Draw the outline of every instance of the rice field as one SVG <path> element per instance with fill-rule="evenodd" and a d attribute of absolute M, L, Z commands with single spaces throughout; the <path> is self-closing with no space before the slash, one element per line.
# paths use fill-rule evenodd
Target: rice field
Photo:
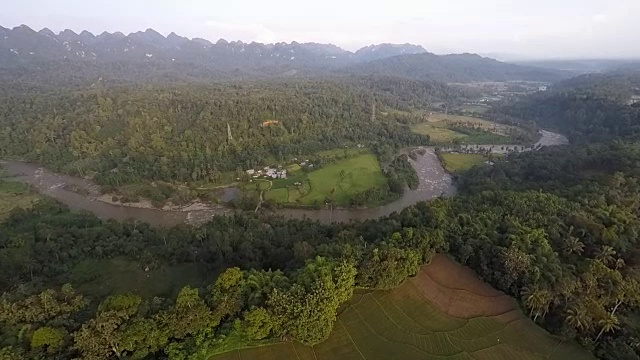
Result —
<path fill-rule="evenodd" d="M 482 165 L 487 160 L 485 156 L 480 154 L 470 154 L 448 153 L 443 153 L 438 155 L 443 167 L 450 173 L 455 173 L 463 171 L 468 170 L 477 165 Z"/>
<path fill-rule="evenodd" d="M 514 300 L 483 283 L 473 272 L 441 255 L 439 255 L 414 278 L 408 280 L 398 288 L 390 291 L 375 291 L 357 294 L 339 316 L 329 339 L 318 345 L 310 347 L 293 342 L 284 343 L 233 351 L 211 357 L 210 360 L 250 359 L 263 360 L 273 359 L 292 360 L 380 360 L 384 359 L 421 360 L 527 360 L 548 359 L 555 360 L 594 359 L 588 352 L 576 344 L 563 342 L 536 325 L 521 312 Z"/>

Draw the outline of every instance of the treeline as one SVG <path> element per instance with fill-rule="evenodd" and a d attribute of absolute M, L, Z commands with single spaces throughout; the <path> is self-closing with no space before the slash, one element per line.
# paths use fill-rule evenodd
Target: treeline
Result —
<path fill-rule="evenodd" d="M 633 353 L 634 316 L 640 295 L 636 273 L 638 247 L 636 235 L 640 230 L 636 206 L 620 204 L 607 193 L 598 195 L 610 199 L 609 203 L 585 201 L 581 204 L 550 193 L 489 191 L 420 204 L 383 219 L 351 224 L 323 225 L 307 221 L 288 220 L 256 214 L 243 214 L 217 218 L 200 229 L 185 227 L 164 230 L 133 223 L 101 222 L 88 215 L 74 214 L 46 202 L 29 211 L 16 211 L 2 227 L 2 259 L 6 307 L 16 309 L 35 291 L 66 282 L 65 272 L 81 259 L 126 256 L 144 266 L 160 266 L 164 263 L 206 262 L 211 272 L 239 264 L 246 271 L 226 270 L 210 288 L 184 288 L 174 300 L 144 299 L 129 294 L 95 299 L 76 313 L 31 320 L 4 326 L 3 345 L 29 357 L 51 351 L 48 356 L 82 356 L 89 358 L 151 354 L 173 358 L 195 357 L 264 339 L 294 339 L 307 343 L 319 342 L 329 334 L 339 299 L 344 299 L 354 286 L 384 289 L 393 287 L 412 274 L 437 251 L 449 253 L 459 261 L 470 266 L 494 286 L 518 298 L 529 315 L 555 333 L 580 342 L 606 359 L 620 359 L 621 354 Z M 629 197 L 634 189 L 622 182 L 608 191 Z M 55 333 L 57 348 L 40 340 L 41 332 Z M 251 274 L 264 280 L 254 280 L 266 285 L 249 285 Z M 339 279 L 349 286 L 338 286 Z"/>
<path fill-rule="evenodd" d="M 64 90 L 54 93 L 16 93 L 0 97 L 0 156 L 16 156 L 44 164 L 64 172 L 83 176 L 95 174 L 95 178 L 100 184 L 116 186 L 143 181 L 216 181 L 222 172 L 248 169 L 274 161 L 286 161 L 295 156 L 361 143 L 373 148 L 387 146 L 394 148 L 428 143 L 428 138 L 414 133 L 391 116 L 387 118 L 383 113 L 386 108 L 412 109 L 429 107 L 435 101 L 456 101 L 462 93 L 444 85 L 422 82 L 402 82 L 392 78 L 376 78 L 364 77 L 323 81 L 310 79 L 284 82 L 229 83 L 214 85 L 176 85 L 104 87 L 99 85 L 90 89 Z M 267 126 L 262 125 L 267 120 L 277 120 Z"/>
<path fill-rule="evenodd" d="M 409 161 L 409 157 L 411 156 L 413 160 L 417 160 L 417 156 L 421 156 L 424 155 L 424 150 L 414 150 L 408 155 L 403 154 L 391 162 L 385 174 L 389 180 L 389 187 L 391 191 L 400 194 L 402 194 L 406 188 L 415 189 L 419 186 L 419 178 L 416 171 Z"/>
<path fill-rule="evenodd" d="M 597 82 L 587 85 L 561 86 L 556 90 L 538 93 L 512 102 L 508 102 L 491 110 L 487 116 L 497 118 L 508 116 L 534 121 L 541 127 L 555 129 L 563 133 L 574 143 L 608 142 L 620 139 L 638 141 L 640 133 L 640 104 L 630 105 L 626 103 L 630 96 L 627 90 L 624 102 L 615 92 L 609 93 L 607 84 Z"/>
<path fill-rule="evenodd" d="M 0 356 L 11 358 L 139 358 L 204 359 L 210 353 L 268 341 L 297 340 L 311 345 L 325 339 L 332 329 L 338 306 L 357 287 L 389 289 L 415 273 L 438 250 L 469 266 L 493 286 L 517 298 L 527 314 L 539 324 L 568 340 L 576 340 L 603 359 L 639 359 L 640 289 L 639 271 L 640 193 L 638 168 L 640 148 L 636 142 L 637 108 L 605 100 L 588 101 L 576 93 L 538 94 L 503 110 L 515 117 L 530 116 L 546 125 L 565 130 L 579 144 L 513 155 L 491 167 L 473 169 L 460 177 L 461 195 L 416 205 L 382 219 L 330 225 L 253 213 L 219 217 L 199 228 L 181 226 L 165 230 L 134 222 L 104 222 L 86 213 L 74 213 L 54 202 L 42 201 L 29 210 L 16 210 L 0 227 L 0 337 Z M 127 93 L 132 99 L 104 97 L 101 103 L 96 93 L 76 94 L 72 102 L 62 102 L 65 117 L 43 116 L 39 122 L 16 118 L 27 109 L 41 109 L 42 97 L 6 101 L 12 106 L 3 108 L 6 124 L 1 135 L 16 152 L 2 153 L 26 156 L 62 167 L 61 159 L 68 159 L 80 171 L 94 169 L 104 176 L 140 176 L 148 174 L 178 173 L 175 168 L 192 166 L 203 148 L 188 150 L 209 123 L 222 140 L 226 137 L 226 121 L 189 122 L 187 114 L 205 104 L 226 117 L 252 109 L 256 114 L 276 108 L 255 106 L 245 98 L 275 99 L 243 87 L 220 89 L 239 93 L 230 104 L 217 107 L 206 102 L 216 94 L 183 90 L 200 101 L 188 103 L 161 92 Z M 320 129 L 309 116 L 291 126 L 252 129 L 247 121 L 247 130 L 254 138 L 236 138 L 260 156 L 277 138 L 260 133 L 274 131 L 282 139 L 324 139 L 323 134 L 385 137 L 374 150 L 380 159 L 391 162 L 393 145 L 405 141 L 400 122 L 385 124 L 383 115 L 371 119 L 370 106 L 326 89 L 305 98 L 302 88 L 282 92 L 297 99 L 284 108 L 307 111 L 345 126 L 342 130 L 332 127 Z M 170 264 L 206 264 L 211 274 L 221 274 L 207 287 L 186 287 L 165 299 L 126 294 L 89 298 L 74 290 L 84 284 L 68 284 L 70 270 L 83 260 L 109 259 L 124 257 L 144 268 L 156 268 Z M 161 130 L 172 134 L 182 123 L 193 127 L 191 142 L 171 144 L 185 153 L 164 164 L 155 151 L 170 148 Z M 232 143 L 214 143 L 221 155 L 234 156 Z M 74 140 L 70 136 L 77 128 L 91 136 Z M 76 158 L 72 151 L 95 151 L 95 155 Z M 225 160 L 213 157 L 205 160 L 222 168 Z M 136 97 L 150 98 L 158 96 L 152 107 Z M 147 166 L 144 159 L 156 159 L 155 170 Z M 83 95 L 97 108 L 83 107 Z M 124 118 L 138 127 L 123 127 Z M 110 159 L 108 165 L 101 164 L 100 156 Z"/>
<path fill-rule="evenodd" d="M 1 253 L 4 296 L 0 298 L 0 339 L 4 354 L 13 358 L 81 357 L 86 359 L 168 357 L 172 359 L 205 358 L 207 354 L 264 340 L 288 339 L 313 344 L 324 340 L 332 330 L 338 306 L 350 298 L 355 286 L 385 289 L 397 286 L 408 276 L 415 274 L 443 244 L 441 234 L 406 228 L 382 237 L 376 236 L 375 246 L 368 245 L 349 225 L 344 228 L 258 215 L 239 215 L 219 218 L 199 229 L 185 226 L 171 229 L 153 229 L 143 224 L 102 222 L 89 215 L 72 213 L 57 203 L 44 201 L 28 211 L 18 210 L 2 225 Z M 200 289 L 187 286 L 181 289 L 176 297 L 169 300 L 158 298 L 147 299 L 131 294 L 114 294 L 102 299 L 86 299 L 67 283 L 60 288 L 39 290 L 68 280 L 67 275 L 81 260 L 127 256 L 144 267 L 163 266 L 158 263 L 208 263 L 211 274 L 227 268 L 210 287 Z M 244 264 L 245 271 L 227 266 L 235 262 Z"/>

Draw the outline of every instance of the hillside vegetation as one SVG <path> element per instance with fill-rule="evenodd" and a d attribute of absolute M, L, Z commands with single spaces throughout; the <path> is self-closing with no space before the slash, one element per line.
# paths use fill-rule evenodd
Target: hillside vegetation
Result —
<path fill-rule="evenodd" d="M 515 301 L 481 282 L 472 271 L 459 265 L 442 255 L 438 255 L 413 278 L 409 279 L 397 288 L 389 291 L 357 292 L 338 316 L 336 326 L 327 340 L 312 347 L 295 342 L 283 343 L 233 351 L 211 357 L 210 360 L 253 359 L 281 359 L 285 360 L 310 359 L 388 359 L 400 356 L 404 359 L 491 359 L 495 360 L 530 359 L 572 360 L 593 358 L 587 351 L 574 344 L 567 343 L 548 334 L 522 314 Z"/>
<path fill-rule="evenodd" d="M 379 115 L 372 120 L 372 107 L 375 102 L 380 110 L 391 106 L 409 110 L 415 107 L 428 107 L 431 102 L 443 99 L 453 100 L 460 96 L 455 90 L 435 84 L 421 83 L 399 83 L 392 80 L 364 78 L 353 82 L 337 81 L 318 82 L 312 81 L 199 86 L 100 88 L 79 92 L 69 90 L 53 94 L 24 94 L 0 98 L 0 156 L 16 156 L 47 165 L 57 170 L 82 176 L 95 174 L 95 180 L 101 184 L 119 186 L 124 184 L 155 180 L 188 182 L 201 181 L 217 182 L 224 171 L 241 172 L 247 169 L 278 163 L 288 164 L 293 157 L 361 143 L 376 148 L 379 155 L 392 156 L 395 148 L 411 145 L 424 145 L 429 138 L 412 133 L 401 121 L 406 115 Z M 275 119 L 279 123 L 264 127 L 262 122 Z"/>
<path fill-rule="evenodd" d="M 202 360 L 234 350 L 284 342 L 247 351 L 265 358 L 288 357 L 292 351 L 326 358 L 386 356 L 416 358 L 444 356 L 454 359 L 534 358 L 589 359 L 588 351 L 602 360 L 639 359 L 640 307 L 640 152 L 638 107 L 598 94 L 586 95 L 579 90 L 550 91 L 487 111 L 487 118 L 513 119 L 522 116 L 567 133 L 574 144 L 511 155 L 491 166 L 473 167 L 458 176 L 458 195 L 420 203 L 379 219 L 330 224 L 286 218 L 270 212 L 239 212 L 217 217 L 200 226 L 153 227 L 135 219 L 123 222 L 105 221 L 46 198 L 11 210 L 0 224 L 0 359 L 141 359 Z M 65 89 L 45 94 L 9 86 L 0 88 L 0 157 L 21 157 L 112 185 L 144 183 L 158 188 L 192 181 L 206 188 L 259 163 L 347 148 L 370 149 L 382 167 L 389 168 L 388 188 L 417 183 L 405 157 L 396 158 L 396 148 L 429 140 L 410 129 L 423 120 L 420 110 L 439 98 L 458 99 L 443 85 L 385 78 L 347 78 L 337 81 L 252 82 L 202 86 L 185 85 L 109 88 L 97 83 L 92 89 Z M 475 278 L 435 254 L 445 254 L 473 271 L 493 289 L 469 280 Z M 31 195 L 14 184 L 3 188 L 20 197 Z M 265 191 L 269 185 L 264 179 L 256 187 Z"/>

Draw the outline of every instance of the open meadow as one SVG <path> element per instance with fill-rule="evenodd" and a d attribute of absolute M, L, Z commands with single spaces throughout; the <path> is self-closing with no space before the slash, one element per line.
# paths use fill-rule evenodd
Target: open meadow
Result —
<path fill-rule="evenodd" d="M 468 170 L 474 166 L 478 165 L 482 165 L 487 159 L 485 155 L 479 154 L 453 153 L 442 153 L 438 155 L 444 168 L 450 173 L 455 173 Z"/>
<path fill-rule="evenodd" d="M 255 359 L 310 360 L 391 359 L 414 360 L 444 359 L 461 360 L 523 360 L 548 359 L 555 360 L 594 359 L 589 353 L 576 344 L 564 342 L 560 339 L 552 336 L 523 315 L 515 300 L 485 284 L 471 270 L 456 263 L 445 256 L 439 255 L 416 276 L 406 281 L 399 287 L 390 291 L 362 291 L 356 294 L 340 314 L 329 339 L 313 347 L 290 342 L 233 351 L 211 357 L 210 360 Z"/>
<path fill-rule="evenodd" d="M 455 142 L 463 144 L 508 144 L 516 142 L 512 134 L 523 133 L 524 130 L 511 126 L 497 123 L 487 120 L 469 116 L 453 115 L 446 115 L 442 113 L 430 113 L 426 117 L 424 122 L 412 126 L 412 131 L 416 133 L 429 136 L 432 144 L 439 145 L 446 144 L 450 144 Z"/>
<path fill-rule="evenodd" d="M 306 172 L 296 165 L 289 168 L 289 175 L 287 179 L 274 180 L 271 189 L 265 193 L 265 199 L 280 204 L 290 204 L 307 206 L 320 205 L 324 204 L 327 199 L 332 199 L 337 206 L 349 206 L 354 195 L 370 189 L 382 188 L 387 185 L 387 180 L 381 170 L 380 165 L 374 155 L 368 152 L 359 154 L 347 153 L 342 150 L 337 150 L 337 154 L 345 154 L 345 156 L 351 156 L 323 166 L 317 170 Z M 329 153 L 323 152 L 326 157 Z"/>

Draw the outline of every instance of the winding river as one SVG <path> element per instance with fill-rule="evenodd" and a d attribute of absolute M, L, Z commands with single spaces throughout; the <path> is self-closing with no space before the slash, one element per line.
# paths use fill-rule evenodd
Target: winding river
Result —
<path fill-rule="evenodd" d="M 133 219 L 159 226 L 171 226 L 182 223 L 197 225 L 206 222 L 214 216 L 231 213 L 235 210 L 223 206 L 205 209 L 194 207 L 172 210 L 165 210 L 133 207 L 109 203 L 99 200 L 99 187 L 90 180 L 49 171 L 38 165 L 19 161 L 0 161 L 2 165 L 16 180 L 33 185 L 42 193 L 67 205 L 72 209 L 90 211 L 100 218 L 120 220 Z M 298 209 L 279 209 L 274 212 L 289 218 L 317 220 L 324 223 L 373 219 L 399 211 L 420 201 L 428 200 L 437 197 L 454 195 L 456 190 L 452 178 L 443 168 L 435 152 L 433 147 L 422 147 L 426 152 L 415 160 L 410 160 L 419 175 L 419 187 L 414 190 L 408 190 L 396 201 L 380 207 L 364 209 L 322 209 L 318 210 Z M 554 146 L 568 143 L 567 139 L 559 134 L 543 130 L 537 146 Z M 486 145 L 481 147 L 496 152 L 527 150 L 511 145 Z"/>

